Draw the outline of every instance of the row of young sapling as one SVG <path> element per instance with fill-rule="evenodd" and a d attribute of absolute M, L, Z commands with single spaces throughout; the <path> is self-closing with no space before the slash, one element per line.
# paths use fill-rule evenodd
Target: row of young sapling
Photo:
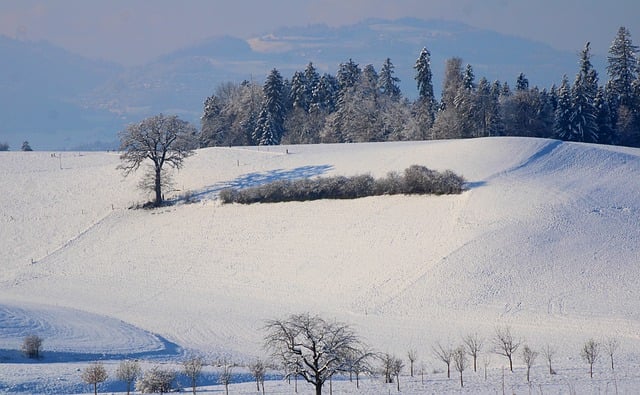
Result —
<path fill-rule="evenodd" d="M 268 321 L 266 327 L 265 345 L 274 359 L 268 364 L 259 359 L 249 365 L 248 369 L 255 380 L 257 392 L 265 393 L 264 384 L 267 370 L 284 372 L 283 377 L 289 381 L 293 380 L 295 393 L 298 388 L 298 377 L 315 386 L 316 395 L 320 395 L 325 383 L 329 383 L 330 393 L 334 376 L 348 376 L 359 389 L 360 375 L 379 376 L 387 383 L 394 383 L 400 392 L 400 375 L 405 366 L 404 361 L 392 354 L 375 352 L 362 343 L 348 325 L 324 320 L 322 317 L 305 314 L 291 315 L 288 319 Z M 475 333 L 464 336 L 459 346 L 445 345 L 439 342 L 432 347 L 433 357 L 446 366 L 447 378 L 451 378 L 452 368 L 459 373 L 460 386 L 464 387 L 464 372 L 472 367 L 477 373 L 480 361 L 484 366 L 484 377 L 486 381 L 491 352 L 506 357 L 512 373 L 514 361 L 521 360 L 526 368 L 526 380 L 530 383 L 530 372 L 539 356 L 545 359 L 550 376 L 556 374 L 552 366 L 558 351 L 548 343 L 538 351 L 513 336 L 509 326 L 496 328 L 494 337 L 486 339 Z M 206 360 L 199 356 L 192 356 L 183 361 L 180 371 L 155 366 L 143 373 L 138 361 L 122 361 L 115 372 L 115 379 L 126 383 L 128 395 L 132 388 L 143 393 L 164 393 L 173 390 L 178 373 L 188 378 L 194 394 Z M 580 355 L 589 368 L 589 375 L 593 378 L 593 367 L 603 354 L 608 357 L 611 369 L 614 370 L 614 358 L 620 346 L 619 341 L 613 337 L 599 341 L 588 339 L 580 350 Z M 106 381 L 109 376 L 103 364 L 95 361 L 82 371 L 82 380 L 93 387 L 94 393 L 98 393 L 98 385 Z M 33 334 L 25 338 L 22 348 L 28 358 L 40 358 L 43 339 Z M 218 384 L 224 385 L 226 394 L 233 379 L 233 363 L 219 362 Z M 407 352 L 410 374 L 414 378 L 414 368 L 419 354 L 414 348 Z M 420 372 L 424 384 L 424 366 Z"/>

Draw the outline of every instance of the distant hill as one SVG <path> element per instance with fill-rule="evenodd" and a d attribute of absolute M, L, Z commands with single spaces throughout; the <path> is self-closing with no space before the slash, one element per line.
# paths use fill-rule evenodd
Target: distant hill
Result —
<path fill-rule="evenodd" d="M 19 149 L 22 141 L 29 140 L 34 149 L 70 147 L 91 142 L 101 138 L 113 140 L 112 127 L 118 124 L 107 112 L 83 107 L 77 98 L 122 72 L 123 67 L 111 62 L 90 60 L 74 54 L 44 41 L 35 42 L 16 40 L 0 35 L 0 105 L 0 141 L 10 143 L 12 149 Z"/>
<path fill-rule="evenodd" d="M 0 142 L 8 140 L 13 149 L 17 149 L 22 140 L 29 140 L 35 149 L 56 149 L 83 146 L 106 147 L 96 141 L 114 141 L 116 132 L 128 123 L 159 112 L 174 113 L 198 125 L 204 99 L 222 82 L 250 80 L 261 82 L 272 68 L 278 68 L 285 78 L 290 78 L 294 71 L 303 69 L 308 62 L 313 62 L 320 72 L 335 73 L 340 63 L 352 59 L 362 66 L 371 63 L 379 70 L 385 58 L 391 57 L 405 97 L 414 98 L 416 93 L 413 66 L 423 46 L 432 52 L 432 67 L 436 92 L 440 89 L 445 60 L 456 55 L 473 66 L 477 78 L 484 76 L 491 80 L 500 79 L 513 85 L 520 71 L 526 74 L 532 86 L 548 87 L 560 81 L 563 74 L 574 75 L 577 69 L 577 54 L 555 50 L 548 45 L 472 27 L 460 23 L 406 18 L 397 20 L 370 19 L 353 25 L 335 28 L 322 25 L 282 28 L 247 40 L 226 36 L 212 38 L 160 57 L 145 65 L 127 69 L 111 63 L 87 60 L 46 43 L 18 41 L 3 37 L 0 42 L 0 66 L 7 72 L 0 76 L 0 85 L 10 87 L 0 92 L 0 120 Z M 603 60 L 596 57 L 593 64 L 604 74 Z M 44 109 L 34 113 L 33 108 Z"/>

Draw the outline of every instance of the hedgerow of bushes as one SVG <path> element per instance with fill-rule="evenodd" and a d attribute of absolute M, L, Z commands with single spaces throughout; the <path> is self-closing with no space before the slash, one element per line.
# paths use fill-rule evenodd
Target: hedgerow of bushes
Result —
<path fill-rule="evenodd" d="M 375 179 L 370 175 L 358 175 L 351 177 L 339 176 L 292 180 L 280 180 L 259 186 L 243 189 L 225 189 L 220 192 L 219 197 L 223 203 L 238 203 L 243 204 L 317 200 L 322 199 L 353 199 L 371 196 L 402 194 L 433 194 L 437 195 L 450 194 L 460 194 L 464 188 L 465 179 L 449 170 L 441 172 L 432 170 L 420 165 L 412 165 L 401 174 L 394 172 L 389 172 L 385 178 Z"/>

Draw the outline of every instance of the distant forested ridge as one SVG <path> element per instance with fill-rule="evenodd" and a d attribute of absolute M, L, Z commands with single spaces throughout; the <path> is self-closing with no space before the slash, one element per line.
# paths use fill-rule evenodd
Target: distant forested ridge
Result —
<path fill-rule="evenodd" d="M 409 101 L 401 92 L 391 59 L 387 58 L 378 70 L 371 64 L 362 66 L 351 59 L 340 64 L 335 76 L 327 73 L 320 75 L 312 63 L 286 79 L 274 67 L 262 86 L 249 82 L 220 84 L 213 95 L 205 99 L 201 124 L 200 147 L 217 146 L 367 142 L 466 138 L 490 136 L 521 136 L 554 138 L 563 140 L 640 147 L 640 66 L 636 47 L 632 42 L 630 32 L 621 26 L 609 50 L 606 82 L 591 65 L 590 43 L 586 43 L 580 54 L 575 77 L 562 76 L 559 83 L 547 88 L 531 87 L 523 71 L 511 85 L 506 81 L 489 81 L 483 77 L 477 78 L 472 66 L 455 57 L 447 60 L 440 99 L 434 96 L 431 67 L 431 54 L 426 47 L 420 51 L 414 64 L 417 99 Z"/>

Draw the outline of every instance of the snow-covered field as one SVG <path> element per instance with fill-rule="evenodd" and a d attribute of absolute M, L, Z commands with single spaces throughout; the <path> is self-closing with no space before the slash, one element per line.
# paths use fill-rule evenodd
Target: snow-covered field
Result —
<path fill-rule="evenodd" d="M 453 141 L 203 149 L 185 162 L 184 169 L 175 175 L 175 196 L 189 194 L 200 201 L 152 210 L 129 210 L 150 197 L 136 189 L 137 176 L 124 179 L 117 170 L 118 153 L 0 152 L 0 393 L 71 393 L 91 391 L 79 375 L 88 361 L 103 360 L 111 374 L 121 358 L 138 358 L 146 364 L 177 363 L 188 353 L 201 353 L 211 361 L 225 359 L 241 364 L 263 356 L 263 322 L 306 311 L 351 324 L 371 347 L 405 358 L 409 348 L 418 350 L 419 366 L 426 368 L 426 379 L 400 377 L 403 393 L 441 393 L 461 391 L 455 377 L 449 380 L 430 349 L 437 342 L 459 344 L 463 335 L 475 332 L 489 339 L 498 327 L 509 326 L 514 334 L 538 351 L 547 343 L 558 349 L 554 377 L 546 374 L 545 360 L 539 356 L 533 369 L 533 384 L 527 385 L 519 353 L 514 374 L 504 372 L 506 393 L 634 393 L 640 390 L 640 150 L 523 138 L 489 138 Z M 346 201 L 325 201 L 249 205 L 221 205 L 214 197 L 222 187 L 256 185 L 273 179 L 369 173 L 378 177 L 414 164 L 453 170 L 468 179 L 468 191 L 456 196 L 385 196 Z M 589 337 L 599 340 L 613 336 L 620 341 L 615 374 L 603 354 L 592 380 L 578 350 Z M 504 358 L 490 353 L 488 340 L 483 352 L 490 355 L 489 379 L 465 370 L 467 393 L 502 393 Z M 43 359 L 33 364 L 18 353 L 24 336 L 32 332 L 44 338 Z M 358 392 L 350 382 L 334 382 L 335 393 L 393 393 L 396 389 L 370 378 Z M 267 393 L 293 393 L 293 386 L 279 381 L 266 383 Z M 256 393 L 253 383 L 233 384 L 231 393 Z M 111 391 L 125 390 L 112 380 L 99 388 Z M 212 393 L 223 391 L 210 380 L 206 389 Z M 299 382 L 300 393 L 310 393 L 312 388 Z"/>

